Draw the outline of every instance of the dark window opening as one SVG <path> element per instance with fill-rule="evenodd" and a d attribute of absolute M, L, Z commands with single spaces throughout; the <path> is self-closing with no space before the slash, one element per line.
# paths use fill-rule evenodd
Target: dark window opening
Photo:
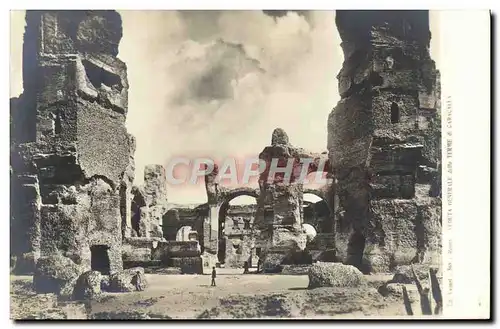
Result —
<path fill-rule="evenodd" d="M 62 125 L 61 121 L 60 110 L 57 110 L 55 117 L 54 128 L 54 133 L 56 134 L 60 134 L 62 130 Z"/>
<path fill-rule="evenodd" d="M 198 240 L 198 236 L 197 232 L 190 232 L 188 235 L 188 240 L 191 241 L 196 240 L 196 241 Z"/>
<path fill-rule="evenodd" d="M 256 250 L 256 256 L 259 257 L 261 256 L 262 248 L 261 247 L 257 247 Z"/>
<path fill-rule="evenodd" d="M 120 215 L 122 220 L 121 223 L 121 227 L 122 237 L 124 236 L 127 223 L 126 224 L 127 208 L 127 200 L 128 198 L 127 187 L 125 183 L 121 183 L 119 192 L 120 198 Z"/>
<path fill-rule="evenodd" d="M 136 233 L 139 238 L 140 236 L 140 222 L 141 212 L 140 208 L 133 204 L 132 209 L 132 215 L 131 222 L 132 228 Z"/>
<path fill-rule="evenodd" d="M 247 230 L 251 229 L 250 223 L 250 219 L 244 219 L 244 229 Z"/>
<path fill-rule="evenodd" d="M 392 124 L 399 123 L 400 118 L 400 114 L 399 107 L 394 101 L 391 106 L 391 122 Z"/>
<path fill-rule="evenodd" d="M 109 247 L 104 245 L 95 245 L 90 248 L 91 250 L 91 270 L 96 271 L 102 272 L 100 273 L 104 275 L 109 275 L 110 271 L 110 264 L 109 257 L 108 253 Z"/>
<path fill-rule="evenodd" d="M 83 60 L 82 63 L 84 65 L 87 76 L 92 85 L 97 89 L 98 89 L 103 85 L 120 92 L 123 88 L 121 81 L 121 78 L 117 75 L 106 70 L 98 66 L 87 60 Z"/>

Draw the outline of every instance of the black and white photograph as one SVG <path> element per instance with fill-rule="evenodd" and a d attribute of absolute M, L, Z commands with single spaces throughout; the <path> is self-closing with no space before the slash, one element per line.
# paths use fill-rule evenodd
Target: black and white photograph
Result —
<path fill-rule="evenodd" d="M 466 56 L 457 45 L 466 44 L 477 73 L 489 64 L 489 48 L 491 15 L 488 10 L 464 12 L 416 9 L 262 10 L 53 10 L 10 10 L 10 238 L 10 305 L 11 320 L 349 319 L 490 318 L 490 254 L 478 250 L 489 245 L 489 205 L 475 217 L 461 218 L 454 205 L 464 205 L 452 192 L 452 170 L 460 170 L 461 162 L 451 161 L 454 147 L 473 132 L 451 117 L 462 97 L 453 86 L 458 83 L 489 90 L 490 77 L 479 80 L 456 70 L 453 60 Z M 458 297 L 458 288 L 468 285 L 452 276 L 461 275 L 456 258 L 469 262 L 469 270 L 480 272 L 467 298 Z M 459 239 L 453 234 L 462 220 L 481 227 L 472 236 L 481 241 Z M 489 163 L 489 144 L 469 144 L 471 161 Z M 465 108 L 473 123 L 475 114 L 489 114 L 489 97 L 474 108 Z M 449 30 L 465 28 L 466 23 L 473 32 L 453 35 Z M 473 244 L 467 255 L 456 248 Z M 478 190 L 466 190 L 472 201 Z M 486 161 L 476 157 L 482 151 Z"/>

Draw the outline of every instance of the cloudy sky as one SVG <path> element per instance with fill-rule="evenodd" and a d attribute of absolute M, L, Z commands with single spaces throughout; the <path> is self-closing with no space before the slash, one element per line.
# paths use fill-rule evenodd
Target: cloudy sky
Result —
<path fill-rule="evenodd" d="M 270 142 L 272 129 L 280 127 L 286 130 L 292 144 L 317 152 L 326 151 L 327 121 L 328 115 L 339 99 L 336 76 L 342 65 L 343 57 L 334 20 L 335 12 L 321 11 L 301 13 L 289 12 L 279 16 L 256 11 L 183 12 L 173 11 L 121 11 L 124 32 L 118 55 L 128 65 L 129 97 L 128 130 L 137 138 L 136 165 L 136 183 L 141 184 L 144 165 L 152 163 L 165 164 L 174 156 L 209 156 L 219 161 L 228 157 L 244 158 L 258 155 Z M 24 12 L 16 11 L 11 13 L 11 97 L 18 96 L 22 91 L 22 37 L 24 29 Z M 176 203 L 200 203 L 206 201 L 204 184 L 193 186 L 169 186 L 169 201 Z M 439 65 L 438 52 L 438 13 L 431 13 L 432 55 Z"/>

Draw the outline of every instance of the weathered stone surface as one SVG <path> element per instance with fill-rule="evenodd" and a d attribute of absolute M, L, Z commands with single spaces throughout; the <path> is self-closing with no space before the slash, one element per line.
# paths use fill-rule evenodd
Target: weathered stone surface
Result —
<path fill-rule="evenodd" d="M 440 198 L 426 197 L 421 198 L 419 197 L 416 199 L 417 203 L 418 220 L 416 228 L 418 236 L 418 249 L 419 261 L 426 264 L 439 265 L 442 263 L 441 257 L 442 251 L 442 206 Z"/>
<path fill-rule="evenodd" d="M 72 296 L 74 300 L 87 300 L 99 298 L 101 293 L 101 288 L 102 276 L 100 272 L 96 271 L 87 271 L 80 276 L 77 281 L 73 291 L 73 296 Z"/>
<path fill-rule="evenodd" d="M 170 258 L 170 266 L 180 268 L 182 274 L 203 274 L 203 268 L 202 257 L 198 256 L 196 257 L 174 257 Z"/>
<path fill-rule="evenodd" d="M 141 248 L 129 245 L 123 245 L 122 250 L 122 260 L 125 262 L 133 262 L 146 261 L 151 260 L 152 256 L 152 252 L 151 248 Z"/>
<path fill-rule="evenodd" d="M 281 274 L 286 275 L 308 275 L 310 268 L 313 265 L 283 265 L 282 267 Z"/>
<path fill-rule="evenodd" d="M 134 156 L 136 148 L 136 141 L 134 137 L 129 134 L 129 160 L 128 165 L 124 173 L 120 184 L 120 188 L 119 192 L 120 196 L 120 210 L 122 221 L 122 237 L 130 237 L 132 234 L 132 201 L 133 197 L 132 193 L 133 183 L 135 176 L 135 161 Z"/>
<path fill-rule="evenodd" d="M 394 265 L 399 264 L 409 264 L 415 257 L 417 253 L 417 232 L 416 228 L 417 216 L 417 208 L 414 200 L 402 200 L 398 199 L 394 200 L 387 200 L 371 201 L 372 217 L 368 224 L 371 234 L 366 236 L 365 257 L 370 262 L 370 245 L 377 247 L 382 246 L 383 251 L 389 255 L 393 259 Z M 379 264 L 378 271 L 384 271 L 389 272 L 389 267 L 381 269 Z"/>
<path fill-rule="evenodd" d="M 273 132 L 272 134 L 271 145 L 277 145 L 279 144 L 284 145 L 288 145 L 289 143 L 289 138 L 286 132 L 281 128 L 276 128 Z"/>
<path fill-rule="evenodd" d="M 311 266 L 308 273 L 309 281 L 309 288 L 326 287 L 357 287 L 364 284 L 366 280 L 361 272 L 353 266 L 348 265 L 344 265 L 340 263 L 327 263 L 317 262 Z"/>
<path fill-rule="evenodd" d="M 226 236 L 225 239 L 226 252 L 225 255 L 225 267 L 239 268 L 243 268 L 245 262 L 249 262 L 249 266 L 257 264 L 252 262 L 252 256 L 254 252 L 255 242 L 255 237 L 251 234 L 246 235 L 240 235 Z"/>
<path fill-rule="evenodd" d="M 198 241 L 170 241 L 168 244 L 168 253 L 169 257 L 193 257 L 200 256 L 201 252 L 200 246 Z"/>
<path fill-rule="evenodd" d="M 217 255 L 216 255 L 206 252 L 201 255 L 203 269 L 207 271 L 212 269 L 212 268 L 216 266 L 219 261 Z"/>
<path fill-rule="evenodd" d="M 302 229 L 296 230 L 281 226 L 275 226 L 277 227 L 273 230 L 271 244 L 272 242 L 271 248 L 281 249 L 285 248 L 289 250 L 304 250 L 306 246 L 307 242 L 307 237 L 305 233 Z"/>
<path fill-rule="evenodd" d="M 124 262 L 145 262 L 149 261 L 156 260 L 160 261 L 166 257 L 168 242 L 161 241 L 160 238 L 150 237 L 149 238 L 143 237 L 129 237 L 125 238 L 122 244 L 122 258 Z"/>
<path fill-rule="evenodd" d="M 136 186 L 132 187 L 131 192 L 133 196 L 132 203 L 131 224 L 132 232 L 135 236 L 144 237 L 150 237 L 161 238 L 164 236 L 161 225 L 163 225 L 164 217 L 167 211 L 166 176 L 164 167 L 160 165 L 147 165 L 144 170 L 144 182 L 142 186 Z"/>
<path fill-rule="evenodd" d="M 282 266 L 283 260 L 287 257 L 288 253 L 288 251 L 284 250 L 278 250 L 280 251 L 272 250 L 267 250 L 264 256 L 264 260 L 262 262 L 262 271 L 265 273 L 280 273 L 282 270 Z"/>
<path fill-rule="evenodd" d="M 40 258 L 37 263 L 33 279 L 34 288 L 37 293 L 54 293 L 57 295 L 71 297 L 77 280 L 82 272 L 82 268 L 70 259 L 57 254 L 54 254 L 50 256 Z"/>
<path fill-rule="evenodd" d="M 166 175 L 164 167 L 160 165 L 151 165 L 146 166 L 144 170 L 144 189 L 146 196 L 146 203 L 151 206 L 160 205 L 166 203 Z"/>
<path fill-rule="evenodd" d="M 135 150 L 135 141 L 127 132 L 125 125 L 128 102 L 128 86 L 126 65 L 116 57 L 122 32 L 120 15 L 115 11 L 27 11 L 23 53 L 23 94 L 18 102 L 13 102 L 15 138 L 11 160 L 14 175 L 19 179 L 15 193 L 21 206 L 13 209 L 16 231 L 27 236 L 17 241 L 25 241 L 14 248 L 17 256 L 31 253 L 35 262 L 38 258 L 60 253 L 70 258 L 84 270 L 90 270 L 93 248 L 100 245 L 107 250 L 102 257 L 109 258 L 109 272 L 122 270 L 121 249 L 121 238 L 128 225 L 127 198 L 133 178 L 133 154 Z"/>
<path fill-rule="evenodd" d="M 439 75 L 429 54 L 428 48 L 430 37 L 427 11 L 396 12 L 390 11 L 337 11 L 336 23 L 340 33 L 344 55 L 344 63 L 338 77 L 341 99 L 330 115 L 328 121 L 328 147 L 332 170 L 337 180 L 335 192 L 338 196 L 336 244 L 340 258 L 347 263 L 367 271 L 388 271 L 393 265 L 409 263 L 420 256 L 424 237 L 420 212 L 415 201 L 417 179 L 424 180 L 416 174 L 420 164 L 433 168 L 437 167 L 440 131 L 434 121 L 438 107 L 435 97 L 439 92 Z"/>
<path fill-rule="evenodd" d="M 142 261 L 125 261 L 123 262 L 124 266 L 124 269 L 128 269 L 136 267 L 141 267 L 145 269 L 145 273 L 149 274 L 151 273 L 155 273 L 155 271 L 159 268 L 163 267 L 165 263 L 160 260 L 146 260 Z"/>
<path fill-rule="evenodd" d="M 122 271 L 111 274 L 109 278 L 109 291 L 116 292 L 130 292 L 137 291 L 138 286 L 140 290 L 144 290 L 147 286 L 147 281 L 144 273 L 144 269 L 140 267 L 136 267 L 134 268 L 126 269 Z M 139 284 L 137 285 L 138 280 Z"/>

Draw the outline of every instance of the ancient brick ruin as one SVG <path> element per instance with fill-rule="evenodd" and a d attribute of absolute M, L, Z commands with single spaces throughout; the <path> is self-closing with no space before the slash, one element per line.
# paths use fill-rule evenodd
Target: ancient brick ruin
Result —
<path fill-rule="evenodd" d="M 31 267 L 39 258 L 58 252 L 87 268 L 106 267 L 108 272 L 122 269 L 121 250 L 122 222 L 128 222 L 127 213 L 120 212 L 120 203 L 124 202 L 134 177 L 133 155 L 136 143 L 125 127 L 128 87 L 126 65 L 116 57 L 122 32 L 120 15 L 113 11 L 27 11 L 23 55 L 24 91 L 12 112 L 14 146 L 11 159 L 13 195 L 12 199 L 13 235 L 12 251 L 25 266 Z"/>
<path fill-rule="evenodd" d="M 264 253 L 263 268 L 277 268 L 290 250 L 303 251 L 306 247 L 306 236 L 302 226 L 304 222 L 303 211 L 303 184 L 299 179 L 301 172 L 301 159 L 312 159 L 312 163 L 307 167 L 307 174 L 311 173 L 319 169 L 328 171 L 328 160 L 326 154 L 314 154 L 292 145 L 285 131 L 279 128 L 273 131 L 271 145 L 267 147 L 260 153 L 259 158 L 265 161 L 266 169 L 259 177 L 260 195 L 258 205 L 257 224 L 262 232 L 261 239 L 268 241 Z M 289 180 L 285 180 L 284 173 L 277 172 L 274 176 L 269 179 L 271 165 L 274 159 L 279 167 L 286 167 L 289 161 L 299 170 L 293 170 Z M 327 198 L 327 202 L 333 210 L 333 200 Z M 331 222 L 331 228 L 334 229 L 333 216 Z M 332 235 L 331 247 L 335 247 Z M 330 178 L 329 185 L 333 183 Z"/>
<path fill-rule="evenodd" d="M 28 11 L 23 54 L 24 93 L 11 101 L 11 254 L 17 257 L 16 270 L 20 273 L 33 272 L 39 259 L 57 254 L 70 260 L 84 271 L 94 270 L 109 274 L 137 266 L 179 268 L 182 273 L 202 273 L 219 264 L 240 269 L 247 262 L 254 267 L 261 260 L 266 271 L 279 271 L 280 265 L 318 260 L 350 263 L 369 272 L 390 271 L 394 266 L 414 262 L 439 263 L 441 250 L 440 148 L 440 92 L 439 75 L 429 54 L 428 12 L 337 11 L 336 22 L 342 39 L 345 61 L 338 76 L 341 99 L 328 118 L 328 153 L 316 154 L 292 145 L 285 131 L 278 128 L 272 132 L 271 143 L 258 155 L 269 167 L 273 159 L 278 159 L 278 166 L 285 168 L 289 160 L 297 167 L 301 158 L 313 159 L 308 173 L 325 169 L 329 183 L 317 190 L 306 189 L 298 179 L 299 172 L 294 171 L 288 184 L 280 173 L 268 181 L 269 169 L 260 175 L 258 188 L 227 188 L 216 183 L 217 169 L 205 176 L 208 203 L 193 207 L 168 204 L 165 169 L 160 165 L 145 166 L 143 185 L 133 187 L 135 141 L 125 128 L 128 86 L 125 64 L 117 57 L 122 31 L 120 15 L 114 11 Z M 255 197 L 257 205 L 231 206 L 230 201 L 241 195 Z M 324 201 L 304 207 L 304 193 L 314 193 Z M 303 224 L 311 224 L 317 232 L 310 241 Z"/>
<path fill-rule="evenodd" d="M 369 270 L 387 271 L 394 265 L 424 260 L 439 263 L 441 227 L 440 197 L 435 186 L 440 186 L 439 163 L 440 159 L 439 76 L 429 55 L 430 37 L 428 11 L 337 11 L 336 22 L 341 37 L 345 60 L 338 76 L 341 99 L 330 115 L 328 122 L 328 147 L 333 173 L 337 181 L 336 190 L 339 200 L 338 215 L 337 254 L 344 261 Z"/>

